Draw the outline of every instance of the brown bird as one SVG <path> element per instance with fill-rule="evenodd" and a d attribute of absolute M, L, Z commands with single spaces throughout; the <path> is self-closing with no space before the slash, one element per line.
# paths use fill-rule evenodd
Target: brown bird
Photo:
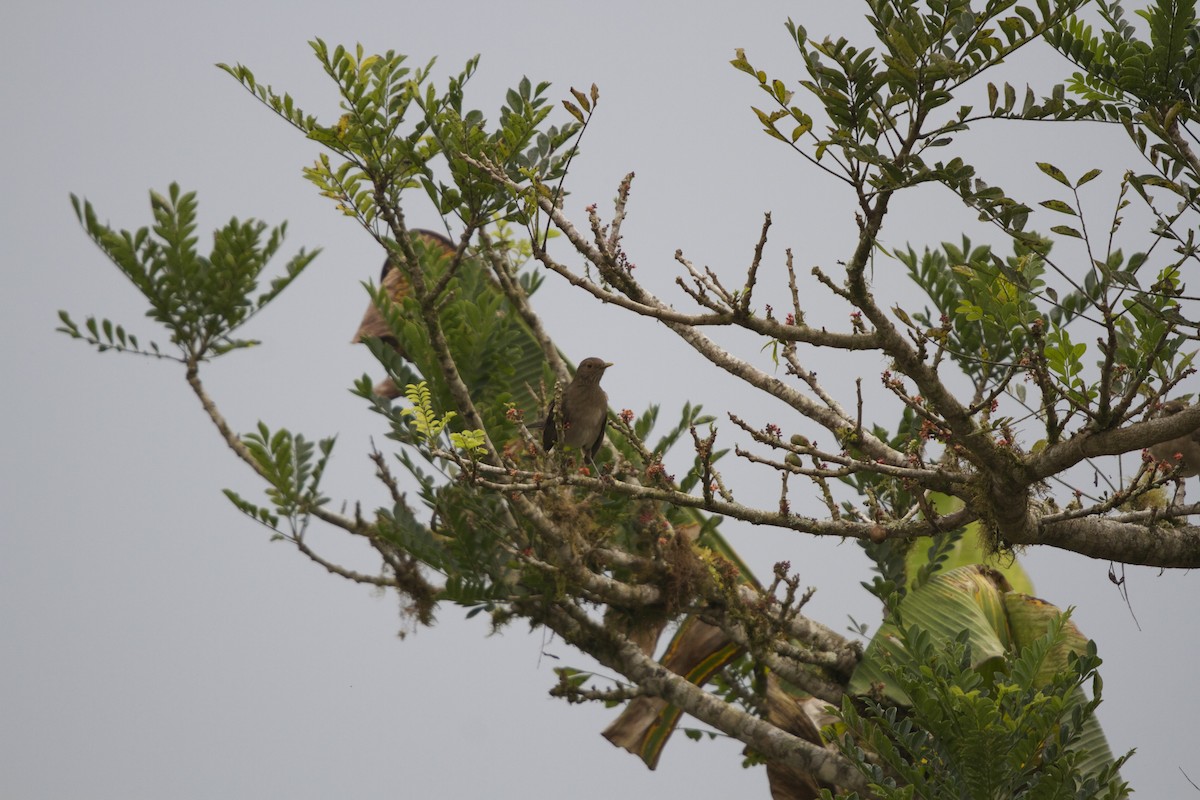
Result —
<path fill-rule="evenodd" d="M 1175 476 L 1180 479 L 1200 474 L 1200 428 L 1180 437 L 1156 444 L 1149 448 L 1151 454 L 1156 460 L 1178 468 Z M 1172 416 L 1190 408 L 1187 404 L 1179 400 L 1173 400 L 1163 404 L 1158 415 L 1163 417 Z"/>
<path fill-rule="evenodd" d="M 606 369 L 614 365 L 595 357 L 588 357 L 581 362 L 572 381 L 562 392 L 562 402 L 561 425 L 564 444 L 585 452 L 589 457 L 594 459 L 603 442 L 607 419 L 608 400 L 605 392 L 600 386 L 600 381 Z M 558 442 L 558 425 L 554 400 L 552 398 L 543 431 L 543 447 L 548 453 Z"/>

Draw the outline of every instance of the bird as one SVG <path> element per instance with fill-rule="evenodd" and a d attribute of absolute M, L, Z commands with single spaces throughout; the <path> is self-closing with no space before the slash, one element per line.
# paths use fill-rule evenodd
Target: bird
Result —
<path fill-rule="evenodd" d="M 1151 454 L 1157 462 L 1163 462 L 1177 468 L 1175 476 L 1180 479 L 1200 474 L 1200 428 L 1177 438 L 1154 445 L 1149 448 Z M 1186 410 L 1190 407 L 1181 400 L 1172 400 L 1163 404 L 1158 416 L 1163 417 L 1173 416 Z"/>
<path fill-rule="evenodd" d="M 595 357 L 589 357 L 580 362 L 572 382 L 562 391 L 561 427 L 563 444 L 585 452 L 589 458 L 594 459 L 603 442 L 607 422 L 608 396 L 600 386 L 603 373 L 614 364 Z M 559 427 L 553 398 L 548 409 L 543 432 L 543 448 L 549 453 L 559 441 Z"/>

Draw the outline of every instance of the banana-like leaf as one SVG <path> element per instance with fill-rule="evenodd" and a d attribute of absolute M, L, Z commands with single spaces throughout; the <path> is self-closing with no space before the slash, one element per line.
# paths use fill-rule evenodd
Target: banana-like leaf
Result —
<path fill-rule="evenodd" d="M 828 716 L 818 709 L 814 720 L 813 698 L 801 698 L 789 693 L 774 672 L 767 675 L 767 692 L 766 696 L 767 718 L 770 723 L 791 734 L 818 746 L 824 746 L 817 719 L 824 725 Z M 822 788 L 833 790 L 834 786 L 823 783 L 807 772 L 799 768 L 773 761 L 767 761 L 766 768 L 772 800 L 814 800 L 819 797 Z M 816 705 L 827 705 L 818 701 Z"/>
<path fill-rule="evenodd" d="M 1004 598 L 1013 644 L 1018 651 L 1045 635 L 1051 623 L 1062 613 L 1060 609 L 1040 599 L 1019 593 L 1010 593 Z M 1086 752 L 1080 767 L 1083 772 L 1094 771 L 1113 763 L 1114 757 L 1101 727 L 1094 716 L 1085 722 L 1080 739 L 1072 748 Z M 1052 652 L 1037 675 L 1039 680 L 1048 681 L 1053 674 L 1066 666 L 1069 652 L 1085 652 L 1089 641 L 1072 621 L 1068 621 L 1064 630 L 1066 640 Z M 1076 690 L 1081 697 L 1083 690 Z"/>
<path fill-rule="evenodd" d="M 639 697 L 629 702 L 618 718 L 603 731 L 603 735 L 613 744 L 639 756 L 651 770 L 655 768 L 667 741 L 675 729 L 682 713 L 677 707 L 659 698 Z M 669 645 L 661 661 L 663 665 L 697 685 L 703 685 L 717 672 L 741 653 L 740 648 L 730 642 L 723 631 L 690 616 L 684 621 Z"/>
<path fill-rule="evenodd" d="M 941 564 L 940 571 L 945 572 L 969 565 L 984 564 L 1000 572 L 1015 591 L 1031 594 L 1035 591 L 1031 579 L 1014 556 L 992 554 L 981 540 L 980 527 L 977 521 L 966 526 L 965 533 L 954 545 Z M 918 537 L 908 552 L 906 563 L 906 572 L 909 589 L 914 588 L 919 570 L 928 563 L 928 552 L 934 540 L 930 537 Z M 960 510 L 963 504 L 960 499 L 939 493 L 931 493 L 928 498 L 938 514 L 945 515 Z"/>
<path fill-rule="evenodd" d="M 916 624 L 937 638 L 951 640 L 966 631 L 976 667 L 981 669 L 988 661 L 1001 658 L 1011 646 L 1004 596 L 1012 589 L 998 572 L 982 566 L 968 566 L 937 575 L 925 585 L 905 596 L 900 606 L 901 618 L 906 625 Z M 848 690 L 851 694 L 866 694 L 882 688 L 882 694 L 901 704 L 909 704 L 909 697 L 884 673 L 883 662 L 899 656 L 895 622 L 888 622 L 880 627 L 851 679 Z"/>
<path fill-rule="evenodd" d="M 996 668 L 1006 655 L 1016 655 L 1043 637 L 1063 612 L 1052 604 L 1013 590 L 1004 577 L 994 569 L 974 564 L 938 574 L 925 585 L 909 593 L 900 603 L 899 616 L 904 626 L 919 626 L 936 640 L 949 641 L 964 633 L 972 655 L 971 666 L 985 675 Z M 881 695 L 901 705 L 911 705 L 909 697 L 890 677 L 884 667 L 888 661 L 905 657 L 898 641 L 896 623 L 887 621 L 877 632 L 849 683 L 848 692 L 855 695 Z M 1045 684 L 1066 666 L 1069 653 L 1084 654 L 1088 648 L 1088 638 L 1068 619 L 1064 626 L 1064 639 L 1041 663 L 1034 680 Z M 1072 745 L 1072 749 L 1086 751 L 1084 768 L 1097 768 L 1112 765 L 1114 758 L 1096 716 L 1091 716 L 1085 721 L 1080 740 Z"/>

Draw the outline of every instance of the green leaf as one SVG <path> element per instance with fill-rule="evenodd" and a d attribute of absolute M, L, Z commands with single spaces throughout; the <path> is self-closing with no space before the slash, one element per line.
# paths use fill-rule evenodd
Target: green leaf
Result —
<path fill-rule="evenodd" d="M 1078 216 L 1074 208 L 1065 202 L 1057 199 L 1040 201 L 1039 205 L 1054 211 L 1072 216 Z"/>
<path fill-rule="evenodd" d="M 1041 171 L 1055 180 L 1067 187 L 1072 187 L 1065 174 L 1058 168 L 1046 162 L 1036 162 L 1036 164 Z"/>

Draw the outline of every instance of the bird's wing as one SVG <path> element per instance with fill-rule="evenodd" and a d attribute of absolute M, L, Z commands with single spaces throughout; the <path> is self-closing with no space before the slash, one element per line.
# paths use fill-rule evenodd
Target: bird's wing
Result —
<path fill-rule="evenodd" d="M 598 452 L 602 447 L 605 436 L 607 424 L 607 405 L 604 415 L 601 420 L 600 427 L 597 437 L 590 449 L 590 457 L 594 460 Z"/>

